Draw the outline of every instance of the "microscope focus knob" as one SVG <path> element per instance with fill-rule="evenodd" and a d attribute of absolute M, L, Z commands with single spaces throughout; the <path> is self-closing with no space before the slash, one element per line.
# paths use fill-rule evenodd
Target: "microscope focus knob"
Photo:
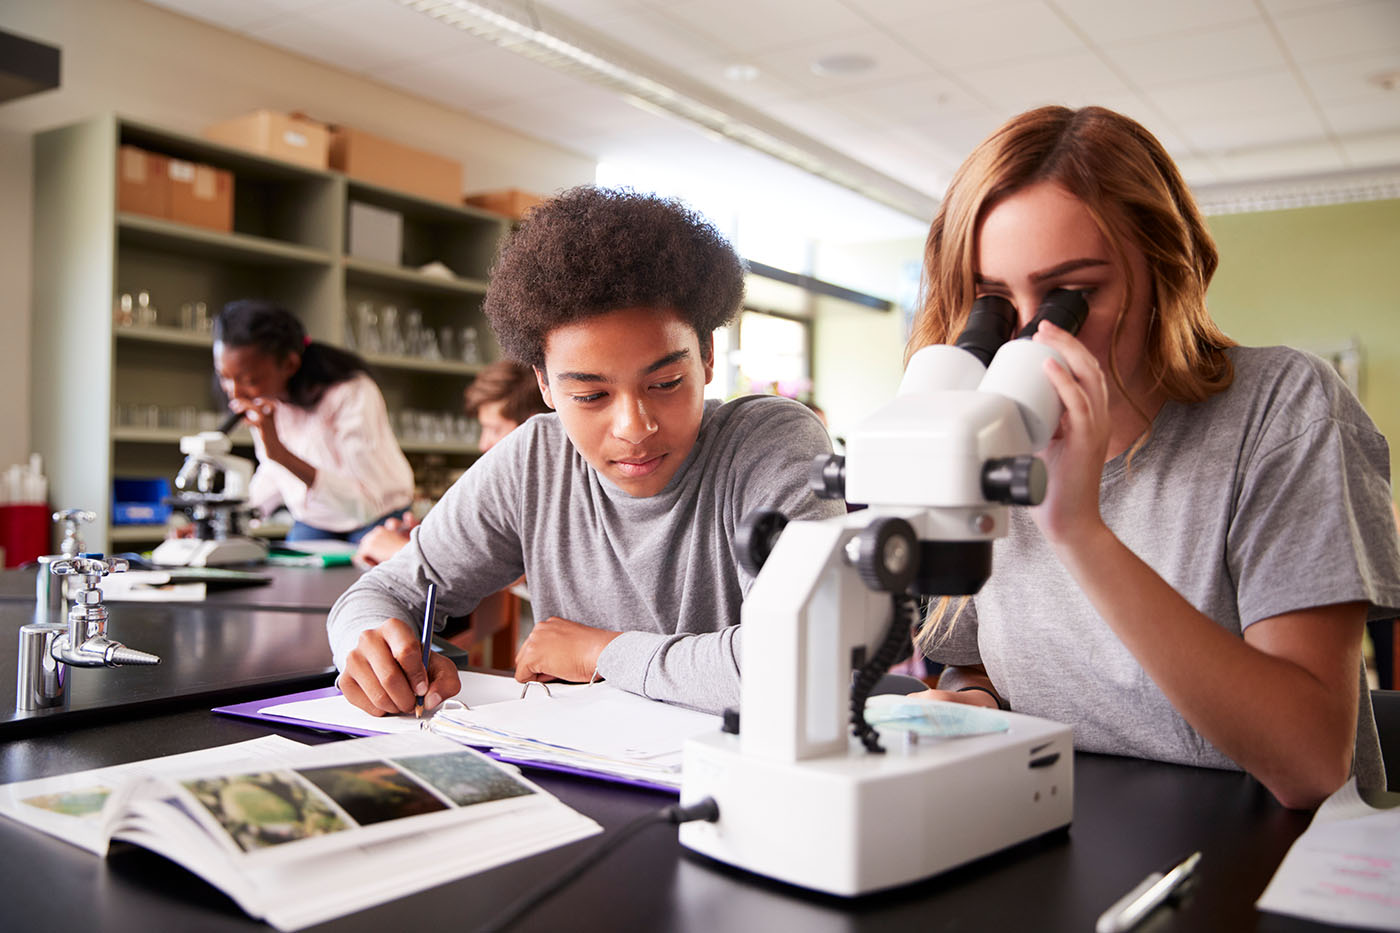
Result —
<path fill-rule="evenodd" d="M 756 509 L 743 518 L 736 529 L 735 537 L 738 551 L 737 555 L 741 568 L 756 577 L 771 553 L 788 521 L 781 511 L 769 509 Z"/>
<path fill-rule="evenodd" d="M 908 521 L 897 517 L 888 516 L 875 519 L 859 534 L 856 568 L 864 583 L 872 590 L 899 594 L 906 592 L 917 577 L 920 550 L 916 533 Z"/>
<path fill-rule="evenodd" d="M 989 501 L 1007 504 L 1032 506 L 1041 504 L 1045 496 L 1048 477 L 1044 462 L 1032 455 L 989 460 L 984 464 L 981 484 L 984 497 Z"/>
<path fill-rule="evenodd" d="M 808 483 L 809 487 L 820 499 L 843 499 L 845 494 L 845 457 L 834 453 L 816 456 L 810 464 Z"/>

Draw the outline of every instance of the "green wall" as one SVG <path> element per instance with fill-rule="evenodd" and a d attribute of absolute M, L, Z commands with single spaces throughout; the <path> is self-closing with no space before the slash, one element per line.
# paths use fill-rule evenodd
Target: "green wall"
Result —
<path fill-rule="evenodd" d="M 1222 215 L 1207 218 L 1222 259 L 1207 298 L 1213 316 L 1231 337 L 1247 345 L 1285 344 L 1310 349 L 1336 345 L 1356 336 L 1363 350 L 1360 398 L 1391 446 L 1392 488 L 1396 485 L 1400 428 L 1400 199 L 1249 214 Z"/>

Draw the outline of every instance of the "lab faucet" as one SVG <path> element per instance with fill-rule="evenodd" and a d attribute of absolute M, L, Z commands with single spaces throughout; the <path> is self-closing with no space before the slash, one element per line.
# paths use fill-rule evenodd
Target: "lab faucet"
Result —
<path fill-rule="evenodd" d="M 68 667 L 152 666 L 161 663 L 158 656 L 126 646 L 109 638 L 106 633 L 108 613 L 102 602 L 101 577 L 128 570 L 128 562 L 120 559 L 104 560 L 101 554 L 84 554 L 54 561 L 47 565 L 48 571 L 57 576 L 81 578 L 82 588 L 73 591 L 66 626 L 43 615 L 20 629 L 20 646 L 16 706 L 18 710 L 45 709 L 61 705 L 65 698 Z"/>

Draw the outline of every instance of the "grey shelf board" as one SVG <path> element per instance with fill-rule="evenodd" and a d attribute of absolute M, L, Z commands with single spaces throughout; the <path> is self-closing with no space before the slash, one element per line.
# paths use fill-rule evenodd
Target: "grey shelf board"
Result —
<path fill-rule="evenodd" d="M 406 453 L 441 453 L 471 455 L 479 455 L 482 451 L 475 445 L 470 445 L 457 442 L 445 442 L 423 441 L 399 439 L 398 443 L 402 451 Z"/>
<path fill-rule="evenodd" d="M 177 450 L 180 439 L 185 436 L 200 432 L 196 431 L 185 431 L 173 428 L 150 428 L 130 426 L 113 426 L 112 431 L 112 439 L 117 442 L 134 443 L 157 443 L 174 445 Z M 229 436 L 234 448 L 253 446 L 250 430 L 242 429 L 232 432 Z"/>
<path fill-rule="evenodd" d="M 166 536 L 166 524 L 157 524 L 141 525 L 137 524 L 129 525 L 112 525 L 109 530 L 109 539 L 114 542 L 134 542 L 157 541 L 163 540 Z"/>
<path fill-rule="evenodd" d="M 397 369 L 425 373 L 466 376 L 474 376 L 486 368 L 486 364 L 472 364 L 450 360 L 437 361 L 408 357 L 361 353 L 361 357 L 372 366 L 381 369 Z"/>
<path fill-rule="evenodd" d="M 163 523 L 144 525 L 112 525 L 109 531 L 109 539 L 114 542 L 135 542 L 160 541 L 166 537 L 167 526 Z M 264 522 L 248 530 L 248 534 L 253 537 L 272 538 L 283 538 L 291 529 L 291 524 Z"/>
<path fill-rule="evenodd" d="M 129 213 L 119 213 L 118 230 L 121 242 L 161 247 L 177 251 L 236 261 L 255 261 L 262 263 L 323 268 L 334 265 L 334 257 L 325 250 L 245 234 L 218 232 L 168 220 Z"/>
<path fill-rule="evenodd" d="M 359 284 L 377 285 L 409 290 L 420 293 L 439 295 L 467 295 L 475 297 L 484 295 L 488 286 L 487 281 L 460 277 L 450 279 L 436 276 L 427 275 L 416 270 L 347 255 L 343 260 L 347 282 Z"/>
<path fill-rule="evenodd" d="M 397 211 L 418 219 L 448 221 L 458 223 L 464 222 L 496 225 L 503 230 L 511 225 L 511 220 L 498 214 L 466 204 L 452 204 L 427 199 L 346 176 L 348 200 L 367 203 Z"/>
<path fill-rule="evenodd" d="M 337 175 L 327 170 L 316 169 L 257 154 L 250 151 L 197 137 L 182 134 L 119 116 L 118 120 L 121 142 L 148 148 L 189 160 L 209 163 L 247 177 L 269 180 L 333 180 Z"/>
<path fill-rule="evenodd" d="M 209 350 L 212 346 L 212 337 L 208 334 L 194 333 L 177 328 L 162 326 L 137 326 L 121 327 L 114 328 L 114 335 L 120 340 L 151 342 L 186 346 Z"/>
<path fill-rule="evenodd" d="M 112 437 L 115 442 L 156 443 L 165 443 L 177 445 L 180 439 L 186 433 L 177 429 L 159 428 L 149 428 L 126 426 L 117 426 L 112 429 Z"/>

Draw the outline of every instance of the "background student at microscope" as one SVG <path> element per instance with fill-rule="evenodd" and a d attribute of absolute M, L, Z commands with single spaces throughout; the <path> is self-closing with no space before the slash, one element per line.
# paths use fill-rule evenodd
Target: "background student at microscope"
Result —
<path fill-rule="evenodd" d="M 258 465 L 250 485 L 250 505 L 265 517 L 284 505 L 295 521 L 285 540 L 339 539 L 356 542 L 374 527 L 410 507 L 414 488 L 412 469 L 392 433 L 383 396 L 363 360 L 348 351 L 311 339 L 294 314 L 270 302 L 243 299 L 226 305 L 213 327 L 213 357 L 217 379 L 232 412 L 241 412 L 252 430 Z"/>

